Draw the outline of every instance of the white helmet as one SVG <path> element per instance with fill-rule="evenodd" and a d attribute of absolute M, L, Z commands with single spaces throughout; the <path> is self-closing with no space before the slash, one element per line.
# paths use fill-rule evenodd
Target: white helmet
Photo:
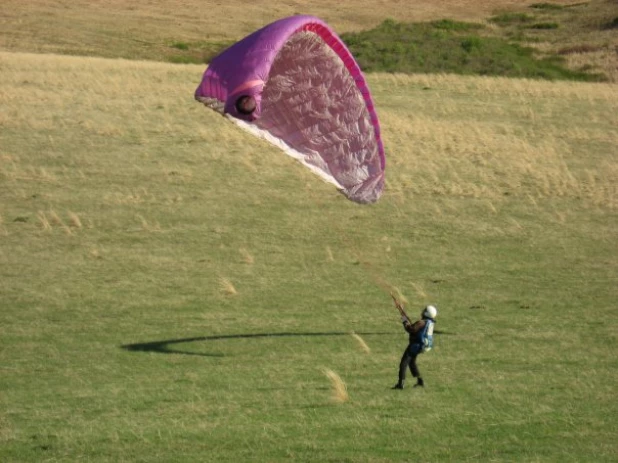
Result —
<path fill-rule="evenodd" d="M 437 309 L 433 305 L 429 305 L 427 306 L 426 306 L 422 313 L 422 317 L 427 318 L 435 319 L 438 313 Z"/>

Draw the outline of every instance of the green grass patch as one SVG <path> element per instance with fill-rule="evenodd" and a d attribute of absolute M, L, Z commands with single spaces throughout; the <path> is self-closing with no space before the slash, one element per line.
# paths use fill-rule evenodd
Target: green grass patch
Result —
<path fill-rule="evenodd" d="M 535 23 L 528 26 L 529 28 L 534 29 L 539 29 L 546 30 L 557 29 L 560 27 L 558 23 L 554 22 L 538 22 L 540 23 Z"/>
<path fill-rule="evenodd" d="M 483 26 L 479 24 L 456 22 L 447 20 L 430 23 L 402 23 L 391 20 L 387 20 L 374 29 L 358 33 L 343 34 L 342 38 L 348 46 L 363 69 L 368 72 L 446 73 L 492 75 L 553 79 L 586 80 L 603 80 L 602 76 L 566 69 L 560 57 L 553 56 L 543 59 L 536 59 L 533 49 L 509 42 L 502 38 L 473 34 L 476 31 L 483 31 Z"/>
<path fill-rule="evenodd" d="M 516 12 L 512 12 L 508 13 L 505 13 L 491 17 L 489 21 L 497 24 L 502 26 L 516 24 L 524 24 L 534 20 L 534 16 L 526 13 Z"/>
<path fill-rule="evenodd" d="M 172 44 L 171 43 L 171 47 L 180 50 L 187 50 L 190 48 L 189 44 L 188 44 L 184 42 L 176 42 Z"/>

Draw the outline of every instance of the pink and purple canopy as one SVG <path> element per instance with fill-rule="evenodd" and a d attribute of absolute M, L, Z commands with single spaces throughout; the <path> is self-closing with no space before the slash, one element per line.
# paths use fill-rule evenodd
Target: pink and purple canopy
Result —
<path fill-rule="evenodd" d="M 279 20 L 255 32 L 227 49 L 211 61 L 195 94 L 195 98 L 210 107 L 229 116 L 242 127 L 274 143 L 340 189 L 351 200 L 361 203 L 377 202 L 383 190 L 385 160 L 378 119 L 367 83 L 356 61 L 339 37 L 320 19 L 310 16 L 294 16 Z"/>

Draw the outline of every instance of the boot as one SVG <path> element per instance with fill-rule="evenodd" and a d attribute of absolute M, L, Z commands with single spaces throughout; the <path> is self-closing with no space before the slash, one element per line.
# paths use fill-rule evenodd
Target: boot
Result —
<path fill-rule="evenodd" d="M 417 382 L 414 386 L 415 387 L 424 387 L 424 382 L 422 378 L 420 377 L 418 377 Z"/>
<path fill-rule="evenodd" d="M 404 389 L 404 381 L 402 380 L 400 380 L 396 385 L 391 388 L 393 389 Z"/>

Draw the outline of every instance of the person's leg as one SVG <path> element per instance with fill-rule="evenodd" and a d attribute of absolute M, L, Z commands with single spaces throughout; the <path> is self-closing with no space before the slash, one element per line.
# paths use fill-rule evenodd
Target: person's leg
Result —
<path fill-rule="evenodd" d="M 403 389 L 405 380 L 406 372 L 410 364 L 411 356 L 407 348 L 401 359 L 399 367 L 398 383 L 392 389 Z"/>
<path fill-rule="evenodd" d="M 420 377 L 420 372 L 417 365 L 416 360 L 417 360 L 417 356 L 415 353 L 410 359 L 409 363 L 409 367 L 413 377 L 417 378 Z"/>
<path fill-rule="evenodd" d="M 409 367 L 413 376 L 413 377 L 417 378 L 417 383 L 415 387 L 419 386 L 422 387 L 424 386 L 424 382 L 421 376 L 420 377 L 420 372 L 416 363 L 417 358 L 417 354 L 415 354 L 410 357 Z"/>

